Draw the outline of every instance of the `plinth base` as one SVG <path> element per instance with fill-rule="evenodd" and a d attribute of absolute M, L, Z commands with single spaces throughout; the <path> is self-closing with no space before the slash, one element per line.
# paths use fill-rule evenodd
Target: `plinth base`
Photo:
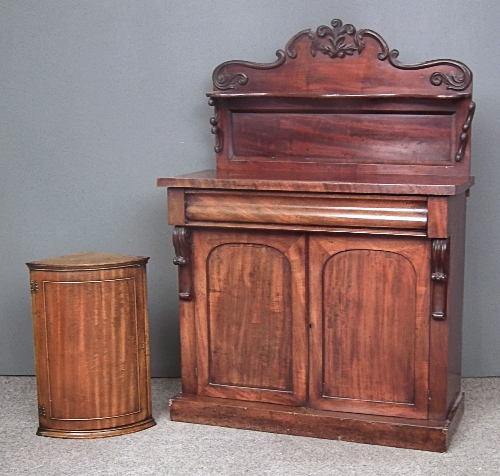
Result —
<path fill-rule="evenodd" d="M 286 434 L 339 440 L 437 452 L 445 452 L 463 413 L 464 407 L 463 393 L 459 396 L 447 421 L 434 421 L 340 412 L 332 412 L 271 404 L 204 397 L 183 394 L 179 394 L 170 401 L 170 419 L 176 421 L 228 427 Z"/>
<path fill-rule="evenodd" d="M 89 430 L 70 430 L 52 429 L 41 427 L 39 427 L 36 434 L 39 436 L 43 436 L 60 438 L 87 439 L 107 437 L 124 435 L 146 429 L 156 425 L 156 421 L 152 418 L 146 420 L 128 425 L 124 425 L 112 428 Z"/>

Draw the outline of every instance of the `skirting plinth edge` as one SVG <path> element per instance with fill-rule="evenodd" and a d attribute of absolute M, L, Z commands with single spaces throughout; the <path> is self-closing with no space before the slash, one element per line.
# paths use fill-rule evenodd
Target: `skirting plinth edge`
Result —
<path fill-rule="evenodd" d="M 170 419 L 174 421 L 220 426 L 251 430 L 320 438 L 438 452 L 446 452 L 452 436 L 458 425 L 464 410 L 463 393 L 459 396 L 446 421 L 434 421 L 339 412 L 332 412 L 264 403 L 241 401 L 179 394 L 170 401 Z"/>
<path fill-rule="evenodd" d="M 157 424 L 153 418 L 150 418 L 139 422 L 127 425 L 124 425 L 111 428 L 92 430 L 70 430 L 52 429 L 41 427 L 39 427 L 36 434 L 39 436 L 43 436 L 59 438 L 85 439 L 100 438 L 105 437 L 118 436 L 132 433 L 149 428 Z"/>

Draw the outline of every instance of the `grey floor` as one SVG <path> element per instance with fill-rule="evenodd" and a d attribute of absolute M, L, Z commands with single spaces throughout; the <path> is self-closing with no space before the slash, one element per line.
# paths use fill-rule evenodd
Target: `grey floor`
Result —
<path fill-rule="evenodd" d="M 40 437 L 35 435 L 37 424 L 35 379 L 31 377 L 0 377 L 0 475 L 166 475 L 424 475 L 500 475 L 500 378 L 464 379 L 463 386 L 466 396 L 466 409 L 464 417 L 448 452 L 443 454 L 359 444 L 172 422 L 168 419 L 168 401 L 181 387 L 178 379 L 153 379 L 153 410 L 157 425 L 147 430 L 124 436 L 86 440 L 75 440 Z"/>

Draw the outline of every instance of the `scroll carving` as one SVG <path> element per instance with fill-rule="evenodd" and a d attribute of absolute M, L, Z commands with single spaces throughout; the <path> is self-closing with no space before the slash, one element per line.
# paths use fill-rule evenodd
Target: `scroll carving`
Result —
<path fill-rule="evenodd" d="M 214 116 L 210 119 L 210 123 L 212 126 L 211 131 L 216 137 L 216 144 L 213 150 L 217 153 L 220 153 L 223 149 L 224 138 L 222 129 L 219 125 L 220 119 L 220 112 L 218 108 L 217 103 L 213 98 L 210 98 L 208 102 L 209 105 L 214 107 Z"/>
<path fill-rule="evenodd" d="M 472 73 L 466 65 L 458 61 L 446 59 L 440 60 L 435 60 L 412 64 L 406 64 L 397 60 L 399 53 L 397 49 L 390 50 L 384 39 L 377 33 L 368 29 L 364 29 L 357 32 L 358 41 L 361 46 L 361 52 L 364 47 L 364 37 L 370 37 L 379 43 L 381 50 L 377 56 L 380 61 L 387 60 L 395 68 L 403 70 L 415 70 L 424 69 L 441 66 L 450 67 L 457 71 L 453 74 L 438 72 L 432 73 L 429 78 L 430 83 L 435 86 L 440 86 L 444 83 L 447 89 L 457 91 L 462 91 L 468 88 L 472 81 Z"/>
<path fill-rule="evenodd" d="M 247 84 L 249 80 L 249 76 L 245 73 L 239 72 L 232 74 L 228 74 L 224 73 L 225 68 L 230 65 L 233 66 L 247 67 L 252 69 L 261 70 L 268 70 L 276 68 L 285 63 L 286 59 L 286 53 L 282 50 L 276 51 L 277 59 L 274 63 L 257 63 L 242 61 L 230 61 L 220 64 L 214 71 L 212 77 L 214 86 L 220 90 L 227 90 L 234 89 L 239 86 L 243 86 Z"/>
<path fill-rule="evenodd" d="M 312 57 L 316 57 L 318 52 L 333 59 L 340 58 L 340 59 L 357 54 L 361 55 L 365 48 L 365 38 L 371 38 L 379 44 L 381 49 L 377 56 L 380 61 L 388 61 L 393 67 L 403 70 L 417 70 L 438 67 L 450 68 L 453 72 L 434 71 L 429 78 L 431 85 L 438 86 L 445 85 L 447 90 L 464 91 L 472 84 L 472 73 L 466 65 L 458 61 L 445 59 L 424 62 L 413 64 L 406 64 L 398 61 L 399 51 L 394 49 L 390 50 L 385 40 L 377 33 L 368 29 L 357 30 L 352 24 L 343 25 L 342 20 L 334 19 L 331 23 L 331 27 L 323 25 L 317 28 L 315 32 L 309 29 L 300 32 L 290 39 L 285 48 L 276 52 L 278 59 L 273 63 L 266 64 L 241 61 L 231 61 L 223 63 L 216 68 L 213 74 L 213 82 L 215 87 L 220 90 L 236 89 L 241 86 L 245 86 L 250 80 L 249 74 L 241 71 L 229 73 L 224 73 L 227 67 L 241 67 L 247 69 L 268 70 L 277 68 L 284 64 L 288 58 L 293 60 L 297 58 L 296 44 L 305 39 L 311 42 L 309 50 Z"/>
<path fill-rule="evenodd" d="M 465 154 L 465 150 L 469 137 L 469 133 L 471 126 L 476 106 L 474 102 L 471 101 L 468 108 L 469 112 L 465 121 L 462 127 L 462 132 L 460 136 L 459 148 L 455 158 L 456 162 L 460 162 Z"/>
<path fill-rule="evenodd" d="M 175 226 L 173 234 L 173 242 L 176 256 L 172 262 L 179 267 L 179 299 L 188 301 L 192 299 L 193 295 L 192 291 L 193 287 L 192 264 L 192 246 L 191 233 L 189 229 L 185 227 L 179 227 Z"/>
<path fill-rule="evenodd" d="M 432 290 L 432 303 L 431 314 L 433 319 L 438 320 L 446 320 L 446 313 L 447 290 L 448 278 L 449 257 L 448 248 L 448 240 L 444 239 L 434 239 L 432 242 L 432 260 L 431 264 L 432 268 L 431 273 L 431 279 L 433 283 Z"/>

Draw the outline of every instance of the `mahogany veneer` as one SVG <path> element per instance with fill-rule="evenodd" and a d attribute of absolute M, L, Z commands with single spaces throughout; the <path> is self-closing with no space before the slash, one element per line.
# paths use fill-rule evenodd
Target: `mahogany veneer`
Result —
<path fill-rule="evenodd" d="M 211 121 L 218 170 L 158 179 L 158 186 L 168 187 L 169 224 L 174 225 L 175 264 L 179 266 L 179 285 L 183 392 L 172 400 L 170 410 L 173 420 L 445 452 L 464 409 L 461 388 L 461 335 L 466 195 L 475 180 L 470 175 L 470 129 L 475 107 L 471 99 L 472 74 L 467 66 L 455 60 L 437 60 L 411 65 L 400 63 L 379 34 L 333 20 L 331 25 L 303 31 L 293 37 L 270 65 L 231 60 L 218 66 L 213 73 L 214 91 L 207 95 L 215 113 Z"/>
<path fill-rule="evenodd" d="M 122 435 L 155 426 L 151 413 L 151 404 L 146 282 L 146 264 L 149 258 L 97 253 L 81 253 L 28 263 L 31 281 L 39 419 L 38 435 L 65 438 L 91 438 Z"/>

